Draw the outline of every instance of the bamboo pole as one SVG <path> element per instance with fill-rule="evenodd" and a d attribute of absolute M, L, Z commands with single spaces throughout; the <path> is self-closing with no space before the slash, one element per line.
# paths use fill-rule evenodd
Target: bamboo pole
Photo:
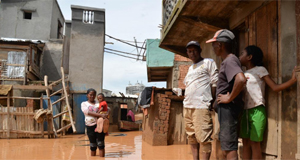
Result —
<path fill-rule="evenodd" d="M 57 135 L 55 127 L 53 122 L 53 118 L 51 117 L 52 118 L 47 118 L 48 120 L 48 132 L 49 130 L 50 132 L 49 127 L 51 127 L 50 123 L 51 125 L 52 123 L 52 129 L 53 131 L 56 138 L 57 136 Z M 52 112 L 53 107 L 52 109 L 52 104 L 51 102 L 49 89 L 46 89 L 46 92 L 48 99 L 49 97 L 48 102 L 48 110 L 49 108 Z M 48 76 L 46 76 L 44 77 L 45 85 L 47 88 L 48 86 Z M 50 135 L 50 133 L 48 134 L 48 138 L 49 138 L 51 137 L 53 138 L 53 136 Z M 49 136 L 49 135 L 51 136 L 50 137 Z"/>
<path fill-rule="evenodd" d="M 48 86 L 51 87 L 57 85 L 57 83 L 61 82 L 63 80 L 61 79 L 58 80 L 53 82 Z"/>
<path fill-rule="evenodd" d="M 10 93 L 9 91 L 7 98 L 7 138 L 10 138 Z"/>
<path fill-rule="evenodd" d="M 62 89 L 59 90 L 51 94 L 50 97 L 56 95 L 58 93 L 62 92 L 64 90 Z"/>
<path fill-rule="evenodd" d="M 57 133 L 58 133 L 67 128 L 73 125 L 72 123 L 69 124 L 63 127 L 58 130 L 57 129 Z"/>
<path fill-rule="evenodd" d="M 10 98 L 15 99 L 22 99 L 35 100 L 40 100 L 40 98 L 38 97 L 22 97 L 14 96 Z M 44 98 L 47 99 L 49 98 Z"/>
<path fill-rule="evenodd" d="M 22 112 L 10 112 L 10 115 L 21 116 L 32 116 L 36 115 L 34 113 L 30 113 L 24 112 L 26 113 Z M 0 112 L 0 115 L 4 115 L 8 113 L 6 113 Z M 17 108 L 21 108 L 21 107 L 19 107 Z M 23 108 L 25 107 L 22 107 L 22 109 Z"/>
<path fill-rule="evenodd" d="M 63 67 L 61 67 L 62 81 L 63 79 L 62 83 L 64 92 L 66 99 L 65 98 L 66 102 L 68 108 L 70 120 L 72 127 L 73 132 L 75 133 L 76 131 L 75 125 L 74 124 L 72 115 L 70 106 L 68 96 L 68 94 L 66 90 L 65 84 L 65 80 Z"/>
<path fill-rule="evenodd" d="M 61 101 L 67 97 L 65 96 L 52 103 L 52 105 L 53 105 Z"/>
<path fill-rule="evenodd" d="M 43 122 L 37 125 L 40 125 L 41 130 L 40 128 L 41 132 L 41 136 L 43 139 L 44 135 L 44 121 L 41 121 Z M 43 109 L 43 94 L 41 94 L 40 103 L 40 109 Z"/>
<path fill-rule="evenodd" d="M 65 110 L 67 111 L 64 111 L 54 116 L 53 115 L 53 119 L 58 117 L 68 112 L 69 112 L 69 110 Z"/>
<path fill-rule="evenodd" d="M 41 132 L 39 131 L 31 131 L 17 130 L 12 130 L 9 132 L 13 133 L 22 134 L 26 134 L 27 137 L 28 135 L 29 134 L 36 134 L 41 135 Z M 0 132 L 5 132 L 5 130 L 0 130 Z"/>
<path fill-rule="evenodd" d="M 36 97 L 23 97 L 17 96 L 13 96 L 9 98 L 14 99 L 25 99 L 36 100 L 40 100 L 40 98 Z M 1 96 L 0 99 L 5 99 L 8 97 Z M 45 99 L 50 99 L 48 98 L 42 98 Z"/>
<path fill-rule="evenodd" d="M 26 115 L 23 115 L 24 119 L 24 125 L 25 131 L 28 131 L 28 124 L 27 123 L 28 119 Z M 27 114 L 27 107 L 22 107 L 23 111 L 23 112 Z M 26 135 L 28 134 L 24 133 L 24 137 L 28 136 Z"/>
<path fill-rule="evenodd" d="M 16 130 L 17 130 L 21 129 L 19 127 L 19 116 L 16 116 Z M 19 108 L 16 108 L 16 112 L 19 112 Z M 19 138 L 19 134 L 17 132 L 17 138 Z"/>
<path fill-rule="evenodd" d="M 3 130 L 3 115 L 0 115 L 1 117 L 1 122 L 0 122 L 1 124 L 0 127 L 1 125 L 0 129 Z M 3 109 L 5 108 L 2 106 L 1 107 L 1 112 L 0 113 L 4 113 Z M 0 138 L 3 138 L 4 135 L 3 132 Z"/>

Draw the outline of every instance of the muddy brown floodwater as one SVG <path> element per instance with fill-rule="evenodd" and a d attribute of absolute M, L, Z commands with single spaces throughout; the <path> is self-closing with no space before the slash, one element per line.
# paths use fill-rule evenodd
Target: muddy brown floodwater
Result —
<path fill-rule="evenodd" d="M 15 160 L 19 159 L 42 160 L 47 159 L 56 160 L 73 160 L 78 159 L 82 160 L 84 159 L 88 160 L 101 159 L 116 159 L 120 160 L 131 159 L 157 159 L 155 160 L 164 159 L 193 159 L 188 145 L 181 145 L 159 146 L 152 146 L 142 140 L 142 131 L 135 131 L 133 132 L 115 132 L 106 137 L 105 143 L 106 147 L 106 151 L 105 158 L 98 157 L 99 154 L 97 149 L 97 157 L 91 157 L 90 154 L 88 137 L 82 134 L 74 135 L 68 135 L 61 138 L 53 139 L 46 139 L 48 138 L 40 139 L 0 139 L 0 159 Z"/>

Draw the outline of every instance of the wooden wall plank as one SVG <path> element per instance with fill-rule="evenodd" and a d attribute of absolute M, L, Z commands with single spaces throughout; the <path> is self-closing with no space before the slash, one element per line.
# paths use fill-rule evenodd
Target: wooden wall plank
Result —
<path fill-rule="evenodd" d="M 256 43 L 256 17 L 255 12 L 253 15 L 252 13 L 249 17 L 249 45 L 255 45 Z"/>
<path fill-rule="evenodd" d="M 298 71 L 297 76 L 297 110 L 297 136 L 298 134 L 297 143 L 297 153 L 295 157 L 299 160 L 300 158 L 300 137 L 299 139 L 300 131 L 300 101 L 299 103 L 300 97 L 300 74 Z M 300 1 L 296 1 L 295 4 L 296 20 L 297 36 L 297 66 L 300 66 Z"/>
<path fill-rule="evenodd" d="M 11 126 L 10 121 L 10 94 L 8 94 L 7 99 L 7 109 L 6 107 L 7 111 L 7 122 L 6 120 L 7 124 L 6 123 L 7 126 L 7 138 L 10 138 L 10 124 Z"/>
<path fill-rule="evenodd" d="M 268 34 L 268 29 L 267 27 L 263 27 L 261 26 L 265 26 L 268 18 L 267 15 L 267 6 L 264 6 L 264 7 L 260 9 L 256 12 L 255 13 L 257 18 L 256 21 L 256 25 L 257 35 L 256 33 L 257 40 L 256 45 L 261 48 L 264 54 L 264 65 L 267 66 L 268 66 L 267 61 L 268 57 L 267 52 L 268 54 L 268 39 L 267 32 Z"/>
<path fill-rule="evenodd" d="M 266 32 L 268 45 L 266 57 L 266 61 L 267 65 L 266 67 L 272 79 L 276 82 L 278 82 L 278 40 L 277 36 L 278 32 L 277 19 L 278 18 L 277 13 L 277 2 L 275 1 L 270 3 L 266 6 L 267 12 L 267 27 L 267 32 Z M 278 106 L 279 101 L 278 100 L 279 96 L 278 93 L 274 92 L 268 87 L 267 87 L 265 96 L 266 98 L 266 108 L 268 116 L 268 124 L 267 129 L 265 134 L 263 147 L 265 151 L 265 153 L 273 155 L 278 155 L 278 139 L 282 137 L 278 137 L 278 129 L 282 129 L 278 127 L 278 110 L 279 104 Z"/>
<path fill-rule="evenodd" d="M 249 29 L 250 31 L 249 26 L 249 17 L 246 17 L 245 20 L 245 26 L 246 30 L 245 37 L 245 46 L 248 46 L 249 44 Z"/>
<path fill-rule="evenodd" d="M 1 114 L 0 117 L 1 122 L 0 123 L 0 130 L 3 130 L 3 116 L 5 115 Z M 3 132 L 0 134 L 0 138 L 3 138 L 4 135 Z M 0 112 L 3 113 L 3 111 L 4 107 L 0 106 L 1 111 Z"/>
<path fill-rule="evenodd" d="M 0 121 L 1 119 L 0 126 L 0 138 L 34 138 L 38 137 L 39 138 L 43 138 L 44 131 L 43 130 L 43 123 L 39 124 L 33 119 L 33 106 L 27 107 L 15 107 L 12 111 L 12 107 L 14 107 L 15 106 L 10 106 L 10 110 L 9 111 L 7 107 L 4 107 L 0 106 Z M 10 117 L 9 119 L 7 118 Z"/>
<path fill-rule="evenodd" d="M 277 9 L 277 2 L 275 1 L 269 3 L 265 6 L 259 9 L 245 18 L 245 28 L 248 28 L 248 33 L 245 34 L 245 44 L 251 45 L 255 45 L 259 46 L 262 50 L 264 54 L 264 66 L 266 67 L 274 81 L 277 82 L 278 73 L 278 69 L 277 65 L 278 61 L 278 48 L 277 44 L 278 39 L 277 35 L 278 33 L 277 18 L 278 20 Z M 262 144 L 262 152 L 272 155 L 277 155 L 278 153 L 278 110 L 278 94 L 272 91 L 267 87 L 265 95 L 266 101 L 266 108 L 268 116 L 268 121 L 267 128 L 265 132 L 264 140 Z"/>
<path fill-rule="evenodd" d="M 41 135 L 42 139 L 44 136 L 44 124 L 43 126 L 44 122 L 43 120 L 43 122 L 38 125 L 40 125 Z M 40 109 L 43 109 L 43 94 L 41 95 L 40 104 Z"/>

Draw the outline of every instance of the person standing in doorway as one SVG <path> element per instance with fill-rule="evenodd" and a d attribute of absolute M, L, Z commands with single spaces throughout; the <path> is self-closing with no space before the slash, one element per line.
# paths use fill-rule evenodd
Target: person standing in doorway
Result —
<path fill-rule="evenodd" d="M 183 102 L 184 106 L 183 115 L 184 113 L 185 126 L 186 132 L 188 136 L 188 141 L 191 147 L 193 158 L 195 160 L 202 159 L 208 160 L 210 158 L 211 148 L 211 135 L 213 131 L 213 127 L 210 109 L 215 96 L 216 85 L 218 78 L 218 70 L 215 62 L 211 59 L 201 57 L 202 50 L 199 43 L 196 41 L 190 41 L 186 46 L 187 53 L 188 57 L 192 60 L 193 64 L 189 68 L 188 72 L 184 80 L 184 83 L 186 87 L 185 92 L 185 98 Z M 199 153 L 201 147 L 202 152 Z"/>
<path fill-rule="evenodd" d="M 241 64 L 239 60 L 232 52 L 232 43 L 235 37 L 233 33 L 226 29 L 221 29 L 215 33 L 214 37 L 205 43 L 212 43 L 212 45 L 214 52 L 217 56 L 221 57 L 222 61 L 220 68 L 218 79 L 217 88 L 217 106 L 214 108 L 217 108 L 219 122 L 220 124 L 220 129 L 219 138 L 222 150 L 224 155 L 227 160 L 237 160 L 238 158 L 237 149 L 238 151 L 238 118 L 243 108 L 243 104 L 241 91 L 242 91 L 246 83 L 246 79 L 241 68 Z"/>

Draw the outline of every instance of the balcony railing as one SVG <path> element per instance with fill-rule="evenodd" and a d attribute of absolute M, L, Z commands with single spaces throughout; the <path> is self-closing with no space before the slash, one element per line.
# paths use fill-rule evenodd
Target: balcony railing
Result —
<path fill-rule="evenodd" d="M 163 3 L 163 25 L 165 25 L 168 21 L 172 15 L 172 13 L 175 7 L 179 0 L 164 0 Z"/>

